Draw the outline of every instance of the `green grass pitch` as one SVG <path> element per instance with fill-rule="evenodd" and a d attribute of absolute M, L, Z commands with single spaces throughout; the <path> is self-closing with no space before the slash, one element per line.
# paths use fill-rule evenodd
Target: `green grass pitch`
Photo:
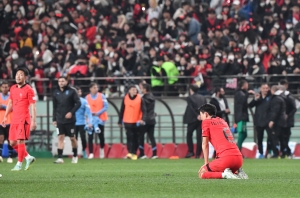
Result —
<path fill-rule="evenodd" d="M 102 160 L 98 159 L 90 160 L 86 160 L 80 159 L 78 164 L 71 164 L 71 159 L 65 159 L 65 164 L 53 164 L 54 159 L 38 159 L 28 171 L 12 172 L 9 170 L 16 164 L 8 164 L 5 162 L 0 164 L 0 172 L 3 176 L 0 179 L 0 197 L 40 197 L 90 197 L 128 197 L 132 198 L 137 197 L 151 197 L 155 198 L 166 197 L 178 197 L 182 198 L 189 197 L 237 197 L 241 198 L 248 197 L 265 197 L 269 198 L 280 197 L 300 197 L 300 160 L 255 160 L 245 159 L 243 168 L 250 178 L 249 180 L 202 180 L 198 178 L 197 172 L 204 160 L 189 159 L 171 160 L 166 159 L 150 160 L 139 160 L 135 161 L 119 159 L 108 159 Z"/>

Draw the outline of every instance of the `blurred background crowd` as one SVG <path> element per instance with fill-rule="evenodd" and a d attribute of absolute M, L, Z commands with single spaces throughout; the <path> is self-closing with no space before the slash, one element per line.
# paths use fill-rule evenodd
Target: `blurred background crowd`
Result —
<path fill-rule="evenodd" d="M 28 67 L 30 74 L 30 78 L 35 79 L 34 84 L 40 99 L 53 88 L 55 79 L 62 75 L 78 78 L 90 77 L 84 80 L 74 80 L 74 84 L 84 87 L 95 80 L 108 96 L 121 95 L 129 84 L 138 83 L 134 79 L 147 76 L 152 78 L 145 79 L 159 95 L 167 84 L 173 95 L 187 96 L 186 84 L 195 83 L 200 87 L 199 92 L 203 94 L 210 94 L 214 87 L 219 86 L 234 90 L 238 86 L 236 77 L 241 76 L 251 82 L 254 89 L 259 87 L 263 80 L 275 85 L 282 79 L 287 79 L 290 83 L 290 90 L 295 94 L 299 88 L 300 56 L 300 0 L 137 0 L 1 0 L 0 5 L 0 68 L 1 79 L 13 79 L 17 67 L 22 65 Z M 51 81 L 42 81 L 45 77 Z M 267 78 L 262 74 L 269 74 Z"/>

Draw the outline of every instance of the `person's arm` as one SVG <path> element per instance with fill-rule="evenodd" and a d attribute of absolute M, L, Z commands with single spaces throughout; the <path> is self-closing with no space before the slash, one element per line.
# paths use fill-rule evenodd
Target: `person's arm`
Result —
<path fill-rule="evenodd" d="M 142 117 L 142 121 L 144 121 L 145 123 L 147 112 L 146 103 L 141 97 L 141 105 Z"/>
<path fill-rule="evenodd" d="M 36 99 L 35 94 L 33 90 L 33 89 L 30 88 L 28 91 L 28 98 L 30 106 L 31 112 L 31 123 L 30 127 L 31 131 L 35 130 L 36 128 Z"/>
<path fill-rule="evenodd" d="M 119 119 L 118 123 L 119 125 L 122 124 L 124 111 L 125 111 L 125 102 L 124 104 L 125 96 L 122 102 L 120 110 Z"/>
<path fill-rule="evenodd" d="M 280 103 L 280 99 L 277 98 L 272 100 L 276 100 L 273 102 L 271 102 L 270 107 L 271 105 L 270 112 L 270 117 L 269 115 L 270 120 L 269 124 L 269 128 L 272 128 L 277 117 L 280 113 L 280 108 L 281 104 Z"/>
<path fill-rule="evenodd" d="M 297 111 L 296 103 L 294 97 L 290 95 L 288 96 L 288 100 L 292 109 L 291 110 L 288 115 L 288 118 L 290 118 L 294 116 Z"/>
<path fill-rule="evenodd" d="M 3 119 L 1 124 L 4 128 L 6 125 L 7 117 L 10 112 L 11 112 L 12 108 L 12 101 L 10 98 L 6 107 L 6 111 Z"/>
<path fill-rule="evenodd" d="M 81 104 L 80 98 L 79 97 L 76 91 L 75 90 L 74 88 L 73 91 L 73 101 L 75 102 L 74 106 L 71 111 L 72 115 L 75 115 L 76 111 L 80 108 Z"/>
<path fill-rule="evenodd" d="M 88 120 L 88 125 L 92 126 L 93 121 L 93 117 L 91 112 L 90 107 L 88 103 L 89 102 L 86 102 L 85 107 L 85 115 L 87 116 Z"/>
<path fill-rule="evenodd" d="M 108 102 L 104 94 L 100 94 L 102 95 L 103 107 L 103 108 L 95 114 L 98 116 L 105 112 L 106 110 L 107 112 L 108 106 Z"/>
<path fill-rule="evenodd" d="M 53 108 L 52 121 L 55 122 L 56 122 L 56 116 L 57 102 L 55 95 L 53 93 L 53 99 L 52 100 L 53 104 Z"/>
<path fill-rule="evenodd" d="M 208 162 L 209 148 L 209 142 L 208 137 L 204 137 L 203 135 L 202 140 L 202 148 L 204 160 L 204 163 L 205 165 L 208 164 L 209 160 Z"/>

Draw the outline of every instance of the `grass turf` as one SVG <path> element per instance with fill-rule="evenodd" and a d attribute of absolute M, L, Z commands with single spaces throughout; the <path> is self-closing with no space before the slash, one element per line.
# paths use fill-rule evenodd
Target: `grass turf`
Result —
<path fill-rule="evenodd" d="M 299 160 L 245 160 L 243 168 L 250 178 L 249 180 L 204 180 L 198 179 L 197 174 L 199 167 L 203 164 L 203 160 L 190 159 L 170 160 L 166 159 L 150 160 L 139 160 L 135 161 L 116 159 L 110 159 L 79 160 L 79 164 L 71 164 L 71 159 L 65 159 L 65 164 L 53 164 L 54 159 L 38 159 L 28 171 L 12 172 L 9 170 L 16 164 L 10 164 L 4 163 L 0 164 L 0 172 L 3 176 L 0 180 L 0 197 L 111 197 L 207 197 L 280 197 L 299 197 L 300 189 L 300 171 Z"/>

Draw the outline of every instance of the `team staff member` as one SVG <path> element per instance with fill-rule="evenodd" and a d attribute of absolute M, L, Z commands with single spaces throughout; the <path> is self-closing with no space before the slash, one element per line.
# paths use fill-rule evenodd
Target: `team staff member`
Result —
<path fill-rule="evenodd" d="M 189 158 L 193 156 L 194 156 L 193 132 L 196 130 L 197 145 L 196 154 L 196 158 L 199 158 L 202 150 L 201 147 L 202 142 L 201 127 L 201 121 L 198 120 L 197 117 L 199 113 L 198 108 L 203 105 L 207 103 L 205 97 L 197 93 L 199 89 L 200 88 L 196 85 L 191 85 L 189 89 L 190 95 L 187 99 L 187 105 L 185 113 L 183 119 L 184 123 L 187 124 L 187 136 L 186 136 L 188 148 L 188 153 L 185 157 L 185 158 Z"/>
<path fill-rule="evenodd" d="M 83 158 L 87 158 L 86 151 L 85 152 L 87 142 L 86 141 L 86 133 L 85 128 L 88 123 L 88 128 L 92 128 L 92 122 L 93 120 L 89 105 L 86 99 L 82 98 L 82 91 L 80 87 L 76 87 L 77 92 L 80 98 L 81 105 L 79 109 L 77 110 L 75 115 L 76 119 L 75 128 L 75 136 L 77 141 L 78 139 L 78 133 L 80 133 L 81 140 L 82 144 L 82 150 Z"/>
<path fill-rule="evenodd" d="M 254 122 L 257 134 L 258 149 L 260 154 L 259 158 L 261 159 L 264 158 L 262 140 L 263 142 L 264 131 L 266 130 L 267 131 L 268 139 L 267 138 L 268 149 L 271 149 L 271 131 L 268 126 L 268 110 L 270 105 L 271 93 L 269 92 L 269 88 L 268 84 L 264 83 L 263 83 L 260 88 L 260 94 L 255 94 L 255 98 L 248 104 L 249 108 L 251 108 L 255 107 Z"/>
<path fill-rule="evenodd" d="M 98 134 L 100 141 L 100 157 L 101 159 L 105 157 L 104 154 L 104 148 L 105 142 L 104 133 L 105 129 L 104 125 L 108 118 L 107 112 L 108 108 L 108 103 L 106 98 L 104 94 L 98 92 L 99 90 L 98 85 L 95 83 L 91 83 L 89 87 L 90 89 L 90 94 L 86 95 L 86 99 L 90 107 L 93 117 L 93 131 Z M 88 138 L 89 144 L 89 150 L 90 154 L 89 155 L 89 159 L 93 159 L 94 158 L 93 151 L 93 139 L 94 135 L 93 133 L 89 134 L 89 140 Z"/>
<path fill-rule="evenodd" d="M 75 115 L 76 111 L 80 108 L 81 104 L 79 97 L 76 90 L 68 85 L 68 81 L 66 77 L 59 77 L 58 82 L 59 88 L 53 92 L 53 125 L 57 128 L 58 134 L 58 159 L 53 163 L 64 163 L 62 158 L 64 146 L 64 140 L 65 136 L 69 136 L 71 141 L 73 150 L 73 154 L 72 163 L 78 163 L 77 150 L 77 141 L 75 137 L 75 124 L 76 120 Z"/>
<path fill-rule="evenodd" d="M 25 140 L 28 140 L 30 136 L 30 131 L 36 129 L 36 100 L 35 95 L 33 90 L 26 82 L 26 77 L 29 73 L 26 67 L 21 67 L 17 69 L 15 80 L 17 84 L 12 86 L 10 89 L 10 93 L 9 100 L 7 105 L 5 114 L 2 122 L 2 126 L 5 127 L 7 123 L 8 116 L 13 108 L 14 112 L 12 116 L 9 134 L 10 145 L 15 149 L 18 154 L 18 161 L 12 171 L 20 171 L 22 168 L 22 163 L 25 157 L 26 161 L 26 165 L 24 170 L 28 170 L 33 162 L 35 162 L 35 158 L 27 153 L 25 144 Z M 31 109 L 31 117 L 30 115 L 29 106 Z"/>
<path fill-rule="evenodd" d="M 134 160 L 138 159 L 137 158 L 136 151 L 137 153 L 138 143 L 138 137 L 140 129 L 140 126 L 145 124 L 146 116 L 146 107 L 144 102 L 140 95 L 137 92 L 137 88 L 133 85 L 129 87 L 128 92 L 125 96 L 123 100 L 120 112 L 119 122 L 118 123 L 120 127 L 122 127 L 122 123 L 123 121 L 125 127 L 127 138 L 127 147 L 128 151 L 127 158 Z"/>
<path fill-rule="evenodd" d="M 144 152 L 144 137 L 145 133 L 147 133 L 151 143 L 152 147 L 152 159 L 157 159 L 157 151 L 156 144 L 154 136 L 154 131 L 156 122 L 155 117 L 155 98 L 151 92 L 150 91 L 150 86 L 151 85 L 143 83 L 142 86 L 141 90 L 143 94 L 142 100 L 144 101 L 147 110 L 145 124 L 140 131 L 139 138 L 139 146 L 140 154 L 139 158 L 142 159 L 148 158 L 147 157 Z"/>
<path fill-rule="evenodd" d="M 2 81 L 1 85 L 0 102 L 0 120 L 2 121 L 4 117 L 7 106 L 9 99 L 9 86 L 7 81 Z M 4 140 L 8 140 L 8 134 L 10 126 L 11 117 L 11 113 L 10 111 L 7 117 L 6 127 L 0 126 L 0 162 L 3 162 L 2 153 Z M 8 144 L 9 150 L 9 158 L 7 159 L 7 163 L 12 163 L 13 161 L 12 156 L 12 152 L 13 148 L 9 145 Z"/>
<path fill-rule="evenodd" d="M 270 106 L 268 112 L 269 112 L 268 117 L 269 124 L 268 125 L 272 132 L 271 135 L 272 140 L 273 156 L 270 158 L 278 158 L 279 156 L 279 149 L 278 151 L 279 145 L 279 138 L 281 135 L 283 131 L 284 127 L 286 127 L 286 113 L 285 115 L 286 109 L 286 105 L 284 100 L 282 96 L 281 97 L 282 92 L 277 85 L 273 85 L 271 89 L 272 96 L 270 100 Z"/>

